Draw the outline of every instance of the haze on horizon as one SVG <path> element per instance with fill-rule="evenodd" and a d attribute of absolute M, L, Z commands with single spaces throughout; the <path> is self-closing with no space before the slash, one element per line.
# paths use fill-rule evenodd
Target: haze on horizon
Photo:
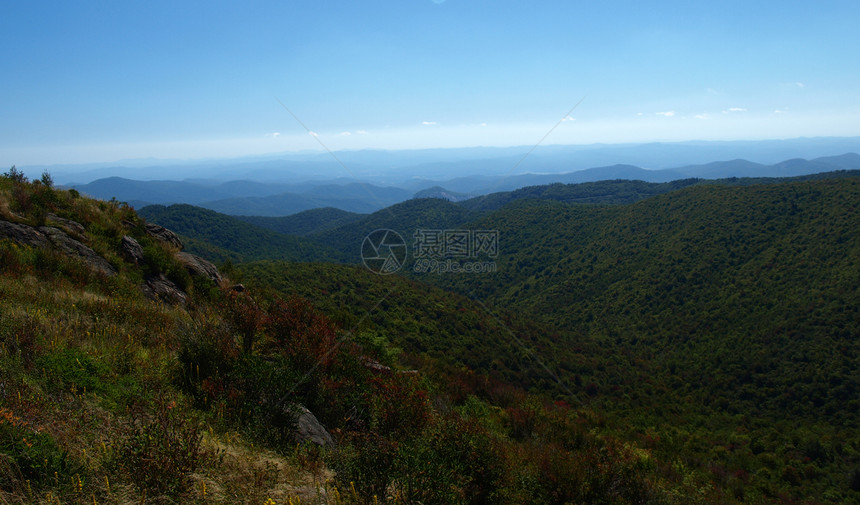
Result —
<path fill-rule="evenodd" d="M 90 1 L 70 3 L 14 2 L 5 7 L 0 24 L 0 48 L 5 76 L 0 97 L 0 164 L 22 166 L 97 162 L 134 158 L 216 158 L 323 149 L 395 149 L 548 144 L 575 144 L 699 140 L 731 140 L 860 135 L 860 50 L 854 25 L 860 17 L 860 3 L 851 0 L 814 3 L 754 2 L 547 2 L 535 5 L 512 1 L 386 0 L 361 3 L 324 1 L 311 3 L 265 1 L 232 5 L 192 2 L 107 3 Z"/>

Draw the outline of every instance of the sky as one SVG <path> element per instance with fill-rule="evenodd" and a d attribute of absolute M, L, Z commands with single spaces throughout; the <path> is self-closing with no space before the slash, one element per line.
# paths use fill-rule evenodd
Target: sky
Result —
<path fill-rule="evenodd" d="M 44 1 L 6 2 L 0 18 L 0 167 L 98 162 L 142 158 L 181 159 L 216 158 L 305 150 L 378 149 L 756 139 L 860 135 L 860 38 L 857 34 L 860 1 L 680 1 L 676 2 L 452 0 L 280 1 Z"/>

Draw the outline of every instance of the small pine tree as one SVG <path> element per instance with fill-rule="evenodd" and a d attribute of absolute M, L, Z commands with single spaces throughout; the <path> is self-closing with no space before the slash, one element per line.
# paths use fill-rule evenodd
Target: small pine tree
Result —
<path fill-rule="evenodd" d="M 46 171 L 44 171 L 41 176 L 41 183 L 45 185 L 46 187 L 51 188 L 53 187 L 54 183 L 53 179 L 50 173 Z"/>
<path fill-rule="evenodd" d="M 23 172 L 18 170 L 14 164 L 10 169 L 10 170 L 4 173 L 2 176 L 9 179 L 16 183 L 23 183 L 27 182 L 27 179 Z"/>

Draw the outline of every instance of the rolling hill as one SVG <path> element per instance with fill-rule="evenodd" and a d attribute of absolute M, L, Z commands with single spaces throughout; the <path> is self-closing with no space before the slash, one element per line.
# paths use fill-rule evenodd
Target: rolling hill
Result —
<path fill-rule="evenodd" d="M 355 222 L 363 218 L 363 214 L 354 213 L 331 207 L 322 207 L 324 208 L 311 209 L 287 216 L 276 217 L 264 216 L 234 216 L 239 220 L 280 233 L 301 236 L 324 232 L 337 227 Z"/>
<path fill-rule="evenodd" d="M 262 259 L 282 259 L 296 261 L 343 261 L 347 257 L 336 250 L 319 243 L 309 241 L 303 238 L 279 233 L 244 222 L 234 217 L 221 214 L 204 208 L 181 204 L 166 206 L 148 206 L 139 210 L 139 215 L 150 221 L 172 229 L 184 237 L 188 251 L 208 257 L 214 261 L 248 261 Z"/>

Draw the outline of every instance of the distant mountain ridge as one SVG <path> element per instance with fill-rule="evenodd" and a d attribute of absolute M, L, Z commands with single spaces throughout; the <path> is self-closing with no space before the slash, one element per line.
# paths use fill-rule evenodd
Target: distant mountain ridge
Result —
<path fill-rule="evenodd" d="M 453 201 L 463 201 L 470 195 L 484 195 L 526 187 L 559 183 L 570 184 L 622 179 L 656 183 L 665 183 L 688 178 L 721 179 L 736 177 L 791 177 L 832 171 L 860 169 L 860 154 L 848 153 L 837 156 L 830 156 L 812 159 L 790 159 L 771 165 L 764 165 L 741 159 L 678 167 L 673 169 L 651 170 L 628 164 L 607 165 L 563 173 L 529 173 L 506 176 L 471 175 L 447 180 L 413 180 L 397 186 L 379 185 L 348 179 L 294 183 L 268 183 L 244 180 L 221 182 L 201 180 L 171 181 L 138 181 L 116 177 L 99 180 L 74 187 L 83 194 L 106 200 L 115 198 L 139 208 L 151 204 L 188 203 L 231 215 L 260 216 L 274 217 L 291 215 L 310 209 L 329 207 L 355 213 L 370 213 L 414 197 L 441 197 Z"/>
<path fill-rule="evenodd" d="M 821 137 L 750 141 L 698 141 L 632 144 L 542 145 L 535 150 L 534 146 L 447 148 L 388 151 L 369 149 L 337 152 L 337 161 L 328 153 L 318 151 L 296 152 L 211 160 L 171 160 L 143 159 L 106 163 L 20 167 L 33 178 L 45 171 L 50 172 L 58 184 L 83 184 L 111 176 L 153 179 L 211 179 L 219 182 L 250 179 L 278 183 L 346 177 L 380 185 L 400 185 L 404 180 L 403 174 L 426 180 L 442 181 L 473 174 L 500 177 L 509 174 L 515 166 L 522 173 L 561 173 L 617 164 L 635 165 L 654 170 L 703 164 L 713 161 L 741 158 L 768 165 L 792 158 L 812 159 L 837 153 L 860 152 L 860 137 Z M 410 187 L 413 192 L 430 186 Z"/>

